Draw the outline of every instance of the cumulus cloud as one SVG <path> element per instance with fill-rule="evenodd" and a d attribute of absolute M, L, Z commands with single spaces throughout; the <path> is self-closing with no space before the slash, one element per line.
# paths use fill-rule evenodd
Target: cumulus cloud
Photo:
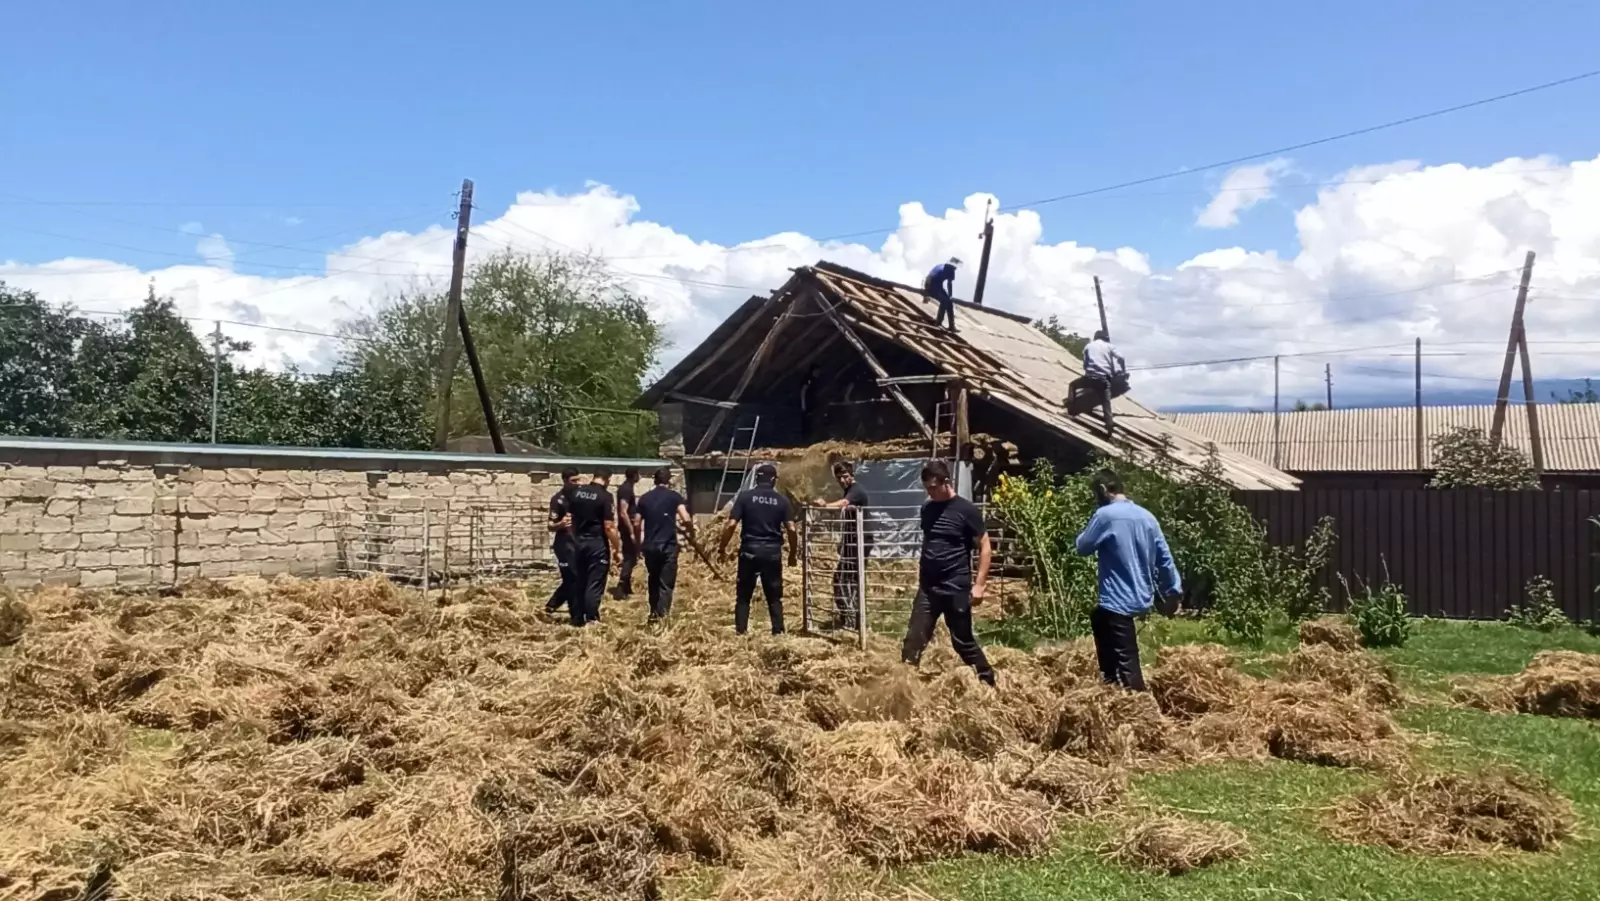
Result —
<path fill-rule="evenodd" d="M 208 265 L 218 268 L 231 270 L 235 259 L 235 255 L 232 249 L 223 236 L 219 234 L 211 234 L 200 239 L 196 244 L 196 254 L 206 261 Z"/>
<path fill-rule="evenodd" d="M 1402 163 L 1350 171 L 1295 212 L 1299 248 L 1292 257 L 1240 247 L 1218 247 L 1170 268 L 1157 268 L 1138 247 L 1103 248 L 1043 238 L 1043 212 L 1025 210 L 999 215 L 985 302 L 1033 317 L 1054 315 L 1081 332 L 1095 328 L 1093 277 L 1104 285 L 1113 333 L 1135 372 L 1135 395 L 1154 405 L 1203 404 L 1271 405 L 1272 366 L 1269 360 L 1150 370 L 1163 363 L 1283 354 L 1284 397 L 1320 397 L 1323 357 L 1298 357 L 1363 346 L 1374 350 L 1331 357 L 1340 394 L 1410 390 L 1410 341 L 1422 337 L 1426 351 L 1456 354 L 1426 360 L 1428 389 L 1491 386 L 1499 370 L 1519 266 L 1529 248 L 1539 253 L 1527 323 L 1540 378 L 1589 375 L 1600 344 L 1600 163 L 1599 159 L 1564 164 L 1550 159 L 1511 159 L 1483 167 Z M 795 267 L 826 259 L 891 279 L 916 284 L 931 265 L 952 255 L 976 259 L 975 241 L 990 195 L 974 194 L 957 209 L 931 210 L 916 202 L 900 206 L 897 228 L 875 244 L 818 242 L 802 233 L 780 233 L 729 246 L 699 240 L 644 217 L 637 198 L 596 183 L 577 193 L 526 192 L 473 227 L 468 250 L 472 259 L 503 250 L 580 250 L 602 256 L 622 282 L 646 299 L 674 342 L 667 364 L 688 351 L 745 298 L 778 287 Z M 139 302 L 150 279 L 205 331 L 213 318 L 322 332 L 404 290 L 442 286 L 448 273 L 453 226 L 444 222 L 418 232 L 390 232 L 330 251 L 319 272 L 280 278 L 240 273 L 224 265 L 186 265 L 146 272 L 108 260 L 64 259 L 40 264 L 0 263 L 0 280 L 85 309 L 124 309 Z M 324 368 L 343 348 L 337 340 L 224 324 L 226 334 L 255 343 L 255 363 Z M 976 268 L 968 265 L 957 281 L 957 295 L 970 296 Z"/>
<path fill-rule="evenodd" d="M 1228 172 L 1213 198 L 1197 217 L 1196 224 L 1205 228 L 1227 228 L 1237 224 L 1241 213 L 1272 197 L 1274 186 L 1278 178 L 1289 169 L 1289 160 L 1280 158 L 1262 163 L 1237 167 Z"/>

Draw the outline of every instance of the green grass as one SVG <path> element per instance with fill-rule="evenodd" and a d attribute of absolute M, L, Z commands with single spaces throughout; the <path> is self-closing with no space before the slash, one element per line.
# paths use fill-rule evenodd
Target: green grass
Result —
<path fill-rule="evenodd" d="M 1445 706 L 1439 696 L 1455 675 L 1512 673 L 1520 670 L 1539 649 L 1563 648 L 1600 653 L 1600 640 L 1572 628 L 1544 634 L 1497 624 L 1424 621 L 1406 647 L 1382 651 L 1420 702 L 1398 713 L 1403 726 L 1422 736 L 1419 765 L 1462 770 L 1507 762 L 1543 776 L 1574 801 L 1580 817 L 1580 836 L 1552 854 L 1505 854 L 1487 859 L 1446 859 L 1405 855 L 1378 848 L 1337 843 L 1318 824 L 1327 807 L 1343 796 L 1378 782 L 1369 774 L 1288 763 L 1213 765 L 1135 777 L 1130 805 L 1133 810 L 1173 809 L 1193 818 L 1227 823 L 1246 832 L 1254 848 L 1248 858 L 1178 877 L 1140 873 L 1106 861 L 1097 851 L 1115 828 L 1109 820 L 1075 823 L 1066 829 L 1056 852 L 1042 859 L 1020 860 L 974 856 L 909 872 L 907 878 L 938 897 L 974 901 L 1011 901 L 1076 899 L 1160 901 L 1362 899 L 1369 901 L 1576 901 L 1600 897 L 1600 846 L 1594 831 L 1600 820 L 1600 729 L 1585 721 L 1488 714 Z M 1147 661 L 1166 644 L 1217 640 L 1201 622 L 1150 620 L 1140 633 Z M 1270 669 L 1269 656 L 1292 649 L 1292 632 L 1280 627 L 1259 647 L 1240 647 L 1248 669 Z"/>

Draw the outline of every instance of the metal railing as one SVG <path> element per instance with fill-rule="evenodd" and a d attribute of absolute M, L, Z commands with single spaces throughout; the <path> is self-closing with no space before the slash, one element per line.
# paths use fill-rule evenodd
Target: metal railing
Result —
<path fill-rule="evenodd" d="M 377 574 L 421 586 L 425 590 L 469 581 L 503 579 L 516 580 L 555 569 L 545 509 L 529 501 L 462 501 L 402 499 L 369 502 L 365 507 L 342 514 L 338 524 L 342 548 L 340 572 L 349 575 Z"/>
<path fill-rule="evenodd" d="M 918 588 L 922 536 L 919 507 L 854 509 L 805 508 L 801 523 L 802 628 L 855 632 L 859 644 L 865 646 L 869 632 L 901 629 L 909 618 Z M 986 602 L 1003 608 L 1025 596 L 1026 560 L 1018 540 L 986 513 L 986 528 L 993 549 Z"/>

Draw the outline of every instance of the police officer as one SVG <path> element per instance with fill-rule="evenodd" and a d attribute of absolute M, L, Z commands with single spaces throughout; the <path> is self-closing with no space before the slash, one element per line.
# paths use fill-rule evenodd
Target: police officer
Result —
<path fill-rule="evenodd" d="M 611 562 L 620 562 L 620 544 L 613 499 L 607 488 L 610 474 L 607 469 L 595 471 L 591 483 L 570 488 L 568 506 L 574 542 L 574 573 L 576 591 L 569 600 L 570 622 L 580 627 L 599 620 L 600 607 Z"/>
<path fill-rule="evenodd" d="M 818 499 L 814 504 L 821 508 L 838 510 L 841 533 L 833 579 L 834 618 L 833 627 L 837 629 L 855 629 L 859 604 L 859 559 L 856 520 L 857 511 L 864 513 L 869 504 L 868 492 L 854 479 L 855 465 L 847 461 L 839 461 L 834 464 L 832 471 L 844 494 L 839 500 L 828 502 Z"/>
<path fill-rule="evenodd" d="M 973 633 L 971 607 L 982 602 L 985 593 L 992 552 L 981 511 L 974 504 L 954 493 L 948 466 L 943 461 L 932 461 L 923 467 L 922 480 L 929 499 L 922 505 L 920 517 L 923 537 L 919 571 L 919 588 L 902 648 L 902 661 L 915 666 L 933 636 L 938 619 L 942 616 L 951 635 L 953 647 L 964 662 L 975 670 L 980 680 L 994 686 L 995 676 Z M 971 560 L 973 549 L 978 550 L 978 568 L 974 577 Z"/>
<path fill-rule="evenodd" d="M 782 601 L 782 546 L 786 534 L 789 542 L 789 566 L 797 565 L 798 542 L 788 500 L 775 490 L 777 467 L 771 463 L 762 463 L 755 469 L 755 486 L 740 493 L 735 499 L 719 545 L 719 555 L 724 555 L 737 525 L 740 530 L 741 540 L 736 581 L 735 631 L 741 635 L 747 632 L 750 606 L 756 583 L 760 581 L 767 604 L 773 635 L 784 632 Z"/>
<path fill-rule="evenodd" d="M 552 534 L 552 552 L 557 562 L 560 580 L 546 605 L 546 611 L 553 613 L 572 601 L 577 586 L 573 567 L 574 545 L 569 509 L 571 489 L 577 487 L 580 479 L 579 469 L 568 467 L 561 471 L 562 486 L 550 500 L 548 529 Z"/>
<path fill-rule="evenodd" d="M 676 581 L 678 556 L 677 525 L 681 521 L 690 540 L 694 541 L 694 522 L 687 509 L 685 498 L 671 487 L 671 468 L 660 468 L 653 475 L 654 486 L 637 500 L 635 520 L 636 530 L 641 536 L 640 546 L 647 572 L 647 591 L 650 610 L 649 623 L 657 623 L 670 613 Z"/>
<path fill-rule="evenodd" d="M 637 467 L 630 467 L 625 470 L 625 477 L 616 494 L 618 526 L 621 539 L 621 561 L 618 574 L 618 582 L 612 594 L 614 598 L 622 599 L 632 596 L 632 576 L 639 556 L 640 536 L 635 526 L 636 514 L 636 499 L 635 488 L 641 476 Z"/>

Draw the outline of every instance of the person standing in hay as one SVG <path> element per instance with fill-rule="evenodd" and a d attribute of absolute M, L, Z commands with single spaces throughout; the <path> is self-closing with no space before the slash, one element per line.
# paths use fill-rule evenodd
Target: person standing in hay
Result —
<path fill-rule="evenodd" d="M 741 635 L 747 633 L 751 599 L 759 579 L 768 607 L 772 635 L 784 633 L 782 597 L 782 547 L 786 535 L 789 543 L 789 566 L 797 565 L 798 543 L 789 501 L 776 490 L 777 468 L 773 463 L 762 463 L 755 470 L 755 486 L 739 493 L 733 504 L 719 544 L 718 556 L 724 556 L 737 526 L 740 530 L 741 540 L 736 579 L 735 631 Z"/>
<path fill-rule="evenodd" d="M 690 542 L 694 542 L 694 520 L 687 510 L 685 498 L 671 487 L 671 468 L 662 467 L 654 473 L 654 487 L 636 500 L 635 531 L 642 535 L 641 548 L 647 573 L 647 591 L 649 606 L 648 623 L 658 623 L 670 613 L 676 583 L 678 556 L 677 525 L 681 522 Z"/>
<path fill-rule="evenodd" d="M 1095 474 L 1092 484 L 1099 506 L 1081 534 L 1077 536 L 1075 546 L 1079 556 L 1097 556 L 1098 578 L 1098 604 L 1089 617 L 1103 681 L 1141 692 L 1146 689 L 1140 665 L 1135 618 L 1151 611 L 1157 580 L 1163 598 L 1177 599 L 1182 591 L 1180 575 L 1161 528 L 1153 514 L 1126 498 L 1120 477 L 1108 469 Z"/>
<path fill-rule="evenodd" d="M 610 476 L 609 470 L 602 469 L 595 471 L 591 483 L 570 489 L 568 502 L 575 545 L 574 564 L 576 591 L 568 600 L 571 625 L 580 627 L 599 621 L 601 604 L 610 564 L 620 562 L 620 543 L 614 501 L 607 488 Z"/>
<path fill-rule="evenodd" d="M 640 550 L 640 535 L 635 527 L 636 513 L 636 488 L 640 475 L 638 467 L 627 467 L 624 473 L 624 480 L 616 493 L 617 517 L 622 553 L 618 574 L 618 581 L 612 592 L 612 598 L 620 600 L 632 597 L 632 578 Z"/>
<path fill-rule="evenodd" d="M 919 569 L 919 587 L 902 647 L 902 661 L 915 667 L 933 636 L 938 619 L 943 616 L 955 650 L 964 663 L 972 667 L 980 680 L 993 687 L 996 683 L 995 675 L 973 632 L 971 608 L 983 602 L 992 556 L 992 548 L 981 510 L 976 505 L 955 493 L 948 464 L 934 460 L 923 467 L 921 477 L 928 499 L 921 508 L 920 520 L 923 537 Z M 973 573 L 972 556 L 975 549 L 978 555 L 977 571 Z"/>
<path fill-rule="evenodd" d="M 864 515 L 869 503 L 867 492 L 855 479 L 855 465 L 846 461 L 833 463 L 832 472 L 844 494 L 839 500 L 828 502 L 817 498 L 815 507 L 838 510 L 841 535 L 832 583 L 834 608 L 833 629 L 857 629 L 857 614 L 859 607 L 859 572 L 860 546 L 855 526 L 857 511 Z"/>
<path fill-rule="evenodd" d="M 546 613 L 554 613 L 572 602 L 578 591 L 574 567 L 575 543 L 571 527 L 572 521 L 569 511 L 571 489 L 577 487 L 580 479 L 580 471 L 574 467 L 566 467 L 561 472 L 562 486 L 550 499 L 548 530 L 553 534 L 552 551 L 557 563 L 560 582 L 545 605 Z"/>

